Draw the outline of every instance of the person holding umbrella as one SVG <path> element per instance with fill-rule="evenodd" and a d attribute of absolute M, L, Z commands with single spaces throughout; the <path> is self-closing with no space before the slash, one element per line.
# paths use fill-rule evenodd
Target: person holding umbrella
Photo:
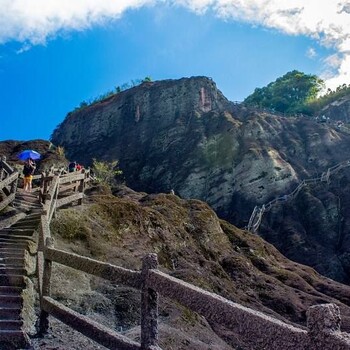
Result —
<path fill-rule="evenodd" d="M 31 191 L 32 187 L 32 181 L 34 172 L 36 168 L 35 164 L 34 159 L 40 159 L 41 155 L 37 152 L 33 150 L 23 150 L 18 156 L 19 159 L 26 161 L 23 171 L 24 179 L 24 191 Z"/>
<path fill-rule="evenodd" d="M 29 157 L 27 161 L 25 164 L 23 169 L 24 181 L 24 191 L 31 191 L 32 187 L 32 185 L 33 175 L 36 168 L 35 162 L 30 158 Z"/>

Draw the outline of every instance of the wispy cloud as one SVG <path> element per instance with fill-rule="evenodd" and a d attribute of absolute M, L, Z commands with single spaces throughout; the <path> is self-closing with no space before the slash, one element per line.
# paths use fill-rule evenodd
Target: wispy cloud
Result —
<path fill-rule="evenodd" d="M 306 56 L 311 59 L 315 59 L 313 58 L 317 57 L 317 53 L 315 49 L 311 47 L 309 47 L 306 53 Z"/>
<path fill-rule="evenodd" d="M 350 83 L 350 22 L 350 0 L 234 0 L 94 0 L 0 0 L 0 44 L 13 40 L 32 45 L 45 43 L 47 39 L 54 37 L 58 34 L 66 31 L 83 30 L 97 24 L 102 24 L 113 19 L 119 18 L 126 10 L 159 3 L 166 3 L 183 6 L 199 14 L 205 14 L 209 9 L 222 19 L 246 22 L 256 25 L 275 29 L 289 35 L 304 35 L 312 38 L 322 45 L 336 50 L 338 60 L 330 59 L 331 66 L 328 67 L 326 77 L 329 86 L 333 88 L 345 82 Z"/>

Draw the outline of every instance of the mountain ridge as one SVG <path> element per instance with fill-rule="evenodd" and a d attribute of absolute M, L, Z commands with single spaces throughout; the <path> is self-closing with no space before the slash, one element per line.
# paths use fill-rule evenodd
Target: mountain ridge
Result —
<path fill-rule="evenodd" d="M 172 189 L 183 198 L 196 198 L 208 202 L 221 217 L 240 227 L 246 226 L 255 205 L 261 205 L 281 195 L 291 192 L 302 180 L 317 176 L 339 162 L 348 160 L 347 151 L 350 146 L 350 134 L 328 123 L 319 123 L 313 118 L 299 117 L 284 117 L 278 114 L 233 103 L 226 99 L 211 79 L 202 76 L 162 82 L 145 83 L 68 116 L 53 134 L 52 142 L 64 147 L 69 158 L 88 163 L 94 158 L 110 161 L 117 158 L 129 186 L 138 191 L 153 192 L 168 192 Z M 263 229 L 261 234 L 266 238 L 274 236 L 273 242 L 283 253 L 305 263 L 303 252 L 308 243 L 308 235 L 313 242 L 318 234 L 309 228 L 313 221 L 300 219 L 304 214 L 299 210 L 290 220 L 303 231 L 303 238 L 292 250 L 284 248 L 282 236 L 292 236 L 295 230 L 291 230 L 286 225 L 272 234 Z M 348 281 L 347 259 L 340 259 L 333 272 L 321 267 L 326 264 L 319 253 L 317 260 L 309 263 L 320 271 L 341 281 Z M 335 262 L 346 248 L 348 232 L 344 230 L 344 237 L 340 244 L 327 247 L 327 240 L 316 248 L 328 254 Z M 315 205 L 319 199 L 312 195 L 311 206 Z M 324 236 L 330 226 L 325 223 L 322 230 Z M 304 220 L 307 226 L 299 227 Z M 327 197 L 331 198 L 334 194 L 328 193 Z"/>

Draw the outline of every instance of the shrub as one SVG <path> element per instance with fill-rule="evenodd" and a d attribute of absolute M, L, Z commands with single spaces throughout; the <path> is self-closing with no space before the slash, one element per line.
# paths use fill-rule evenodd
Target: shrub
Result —
<path fill-rule="evenodd" d="M 97 182 L 103 184 L 112 186 L 112 185 L 116 184 L 117 178 L 118 176 L 122 175 L 122 171 L 119 169 L 118 164 L 118 160 L 113 161 L 111 162 L 99 161 L 94 158 L 93 161 L 92 170 Z"/>

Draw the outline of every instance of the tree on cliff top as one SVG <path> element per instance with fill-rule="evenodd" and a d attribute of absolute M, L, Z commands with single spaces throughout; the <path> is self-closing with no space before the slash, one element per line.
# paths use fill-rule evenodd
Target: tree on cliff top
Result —
<path fill-rule="evenodd" d="M 318 94 L 324 88 L 324 82 L 315 75 L 308 75 L 296 70 L 287 73 L 273 82 L 262 88 L 256 88 L 253 94 L 249 95 L 243 102 L 247 105 L 271 109 L 280 112 L 289 114 L 302 113 L 311 114 L 308 105 L 311 101 L 316 99 Z"/>

